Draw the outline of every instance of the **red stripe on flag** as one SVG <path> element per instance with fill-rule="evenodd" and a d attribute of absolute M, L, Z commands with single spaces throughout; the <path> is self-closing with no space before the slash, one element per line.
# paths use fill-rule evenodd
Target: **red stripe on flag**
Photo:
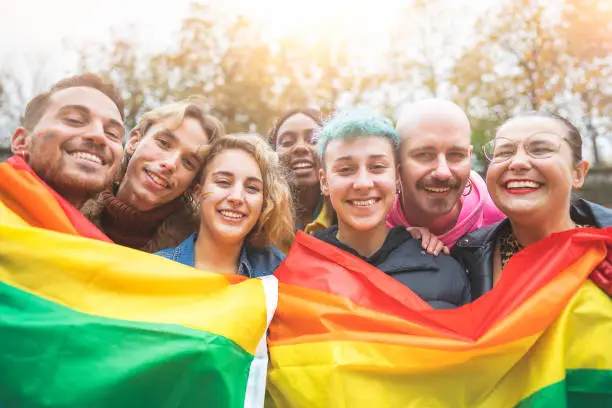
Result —
<path fill-rule="evenodd" d="M 27 172 L 43 187 L 53 196 L 64 212 L 64 215 L 80 236 L 108 242 L 113 242 L 93 224 L 78 210 L 68 202 L 36 175 L 29 165 L 19 156 L 13 156 L 6 161 L 10 165 L 19 172 Z M 37 205 L 44 206 L 45 204 L 44 199 L 39 201 L 37 197 L 13 197 L 15 200 L 30 201 L 34 200 Z M 59 213 L 55 216 L 61 216 Z"/>

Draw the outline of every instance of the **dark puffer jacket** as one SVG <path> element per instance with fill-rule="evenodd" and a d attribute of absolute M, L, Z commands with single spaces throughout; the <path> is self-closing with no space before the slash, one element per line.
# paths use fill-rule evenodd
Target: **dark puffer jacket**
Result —
<path fill-rule="evenodd" d="M 472 299 L 476 299 L 489 291 L 493 288 L 494 253 L 498 238 L 502 232 L 510 226 L 509 220 L 505 219 L 499 222 L 477 230 L 459 239 L 452 250 L 452 254 L 464 267 L 468 272 L 472 294 Z M 570 215 L 573 221 L 580 225 L 587 225 L 602 228 L 612 226 L 612 210 L 597 204 L 592 203 L 582 199 L 578 199 L 570 206 Z"/>
<path fill-rule="evenodd" d="M 336 237 L 338 227 L 334 226 L 314 234 L 316 238 L 335 246 L 358 257 L 384 272 L 409 288 L 435 309 L 449 309 L 471 302 L 469 282 L 465 271 L 457 261 L 449 256 L 442 254 L 437 257 L 426 253 L 421 247 L 421 242 L 415 239 L 402 227 L 397 227 L 390 230 L 386 240 L 378 251 L 370 257 L 362 257 L 355 250 L 340 242 Z"/>

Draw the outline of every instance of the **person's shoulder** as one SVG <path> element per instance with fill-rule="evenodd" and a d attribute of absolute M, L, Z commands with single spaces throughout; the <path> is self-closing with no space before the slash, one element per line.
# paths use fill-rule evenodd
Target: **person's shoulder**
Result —
<path fill-rule="evenodd" d="M 437 264 L 440 270 L 447 271 L 454 271 L 458 270 L 465 274 L 465 269 L 460 262 L 451 255 L 447 255 L 443 253 L 441 253 L 433 258 Z"/>
<path fill-rule="evenodd" d="M 177 249 L 176 247 L 171 247 L 173 248 L 165 248 L 153 253 L 155 255 L 161 256 L 168 259 L 173 259 L 174 255 L 175 254 Z"/>
<path fill-rule="evenodd" d="M 101 222 L 104 205 L 97 196 L 86 201 L 80 209 L 81 213 L 91 222 L 100 229 L 102 229 L 102 224 Z"/>
<path fill-rule="evenodd" d="M 414 239 L 410 233 L 405 226 L 400 225 L 398 226 L 392 227 L 389 231 L 389 236 L 390 236 L 395 239 L 407 241 L 410 240 L 417 242 L 419 241 L 418 239 Z"/>
<path fill-rule="evenodd" d="M 402 225 L 391 229 L 384 244 L 384 248 L 389 252 L 385 263 L 385 268 L 397 269 L 395 268 L 403 269 L 404 268 L 416 270 L 420 269 L 427 270 L 437 269 L 435 256 L 429 254 L 422 248 L 420 240 L 414 239 L 408 231 Z"/>
<path fill-rule="evenodd" d="M 338 230 L 338 226 L 337 225 L 333 225 L 325 229 L 315 232 L 315 233 L 311 235 L 320 240 L 328 243 L 334 240 Z"/>
<path fill-rule="evenodd" d="M 188 264 L 190 263 L 181 259 L 186 256 L 192 258 L 193 258 L 193 254 L 195 238 L 195 233 L 188 237 L 176 247 L 171 247 L 162 249 L 158 251 L 154 252 L 154 254 L 160 256 L 183 263 Z"/>
<path fill-rule="evenodd" d="M 465 268 L 452 256 L 441 253 L 437 255 L 428 254 L 421 246 L 420 240 L 414 239 L 404 227 L 396 227 L 391 230 L 389 234 L 393 234 L 392 238 L 395 242 L 396 249 L 393 252 L 392 256 L 396 259 L 399 257 L 406 266 L 414 268 L 418 266 L 426 270 L 436 270 L 450 276 L 454 275 L 465 274 Z"/>
<path fill-rule="evenodd" d="M 199 223 L 198 219 L 185 209 L 181 209 L 164 220 L 159 227 L 145 249 L 148 252 L 156 252 L 163 248 L 174 247 L 181 245 L 191 236 L 197 231 L 197 227 Z"/>
<path fill-rule="evenodd" d="M 465 235 L 456 241 L 454 248 L 475 247 L 481 247 L 486 244 L 495 240 L 499 233 L 508 223 L 507 218 L 475 230 Z"/>
<path fill-rule="evenodd" d="M 285 259 L 286 255 L 286 254 L 277 247 L 272 245 L 271 245 L 267 247 L 267 248 L 270 258 L 276 261 L 281 262 Z"/>
<path fill-rule="evenodd" d="M 612 226 L 612 209 L 603 206 L 583 199 L 578 199 L 573 201 L 571 207 L 571 216 L 573 220 L 579 224 L 594 226 L 598 228 L 604 228 Z"/>
<path fill-rule="evenodd" d="M 268 245 L 263 247 L 247 246 L 246 249 L 246 253 L 249 264 L 254 271 L 254 277 L 260 276 L 264 276 L 273 274 L 280 264 L 285 258 L 286 256 L 280 249 L 273 245 Z"/>

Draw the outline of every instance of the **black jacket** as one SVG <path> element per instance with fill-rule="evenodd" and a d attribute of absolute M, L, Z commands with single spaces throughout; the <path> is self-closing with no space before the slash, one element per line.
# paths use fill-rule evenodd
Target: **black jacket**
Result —
<path fill-rule="evenodd" d="M 499 236 L 511 224 L 507 218 L 496 223 L 477 230 L 459 239 L 452 250 L 452 254 L 465 268 L 468 272 L 473 299 L 477 298 L 491 290 L 493 286 L 493 271 L 495 247 Z M 612 226 L 612 210 L 597 204 L 592 203 L 582 199 L 579 199 L 572 203 L 570 210 L 572 220 L 581 225 L 588 225 L 600 228 Z"/>
<path fill-rule="evenodd" d="M 471 302 L 469 283 L 466 273 L 459 263 L 451 257 L 443 254 L 436 257 L 425 253 L 421 247 L 420 241 L 413 239 L 404 227 L 397 227 L 390 230 L 388 235 L 380 249 L 374 254 L 367 258 L 360 256 L 355 250 L 340 242 L 336 237 L 338 227 L 334 226 L 314 234 L 315 237 L 350 253 L 369 263 L 397 280 L 408 287 L 435 309 L 449 309 Z"/>

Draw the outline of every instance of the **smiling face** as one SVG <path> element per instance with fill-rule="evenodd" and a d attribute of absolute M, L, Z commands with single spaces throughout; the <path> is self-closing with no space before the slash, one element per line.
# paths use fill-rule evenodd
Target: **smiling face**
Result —
<path fill-rule="evenodd" d="M 296 187 L 301 188 L 311 187 L 319 183 L 318 175 L 319 163 L 318 157 L 316 151 L 316 142 L 313 138 L 313 133 L 318 127 L 317 123 L 310 117 L 302 113 L 298 113 L 285 120 L 278 130 L 275 147 L 280 159 L 284 166 L 292 171 Z"/>
<path fill-rule="evenodd" d="M 137 131 L 133 132 L 126 146 L 127 154 L 132 154 L 126 173 L 121 182 L 117 195 L 123 202 L 141 211 L 147 211 L 172 201 L 188 190 L 202 165 L 197 151 L 208 143 L 208 138 L 200 122 L 192 117 L 186 116 L 180 125 L 176 128 L 176 119 L 171 117 L 156 123 L 148 129 L 144 137 Z"/>
<path fill-rule="evenodd" d="M 324 168 L 321 172 L 321 187 L 324 194 L 329 196 L 338 217 L 338 229 L 358 231 L 367 231 L 385 225 L 386 216 L 392 205 L 397 185 L 396 170 L 393 147 L 389 140 L 380 136 L 368 136 L 352 140 L 331 140 L 326 148 Z"/>
<path fill-rule="evenodd" d="M 205 234 L 212 240 L 232 245 L 241 244 L 257 223 L 262 212 L 264 196 L 264 183 L 260 168 L 252 155 L 240 149 L 226 149 L 218 154 L 207 164 L 203 177 L 200 201 L 200 214 L 201 218 L 200 235 Z"/>
<path fill-rule="evenodd" d="M 497 207 L 511 219 L 528 216 L 532 220 L 539 217 L 548 218 L 553 210 L 560 209 L 563 214 L 568 214 L 572 189 L 582 186 L 588 165 L 585 161 L 574 163 L 570 146 L 566 140 L 568 129 L 564 124 L 552 118 L 535 116 L 533 117 L 522 117 L 510 120 L 499 129 L 495 140 L 499 141 L 497 154 L 504 154 L 505 148 L 516 143 L 516 151 L 515 155 L 505 154 L 505 160 L 500 162 L 492 161 L 489 167 L 486 180 L 488 189 Z M 534 158 L 526 153 L 525 145 L 537 156 L 542 148 L 548 146 L 557 146 L 544 158 Z"/>
<path fill-rule="evenodd" d="M 38 176 L 74 205 L 85 198 L 96 194 L 109 186 L 118 168 L 123 153 L 122 144 L 124 128 L 119 110 L 112 100 L 96 89 L 85 87 L 73 87 L 56 92 L 50 96 L 49 104 L 38 122 L 31 131 L 21 128 L 13 135 L 12 146 L 14 151 L 23 153 L 27 159 L 29 164 Z"/>
<path fill-rule="evenodd" d="M 403 201 L 406 213 L 414 213 L 421 214 L 431 219 L 447 214 L 458 204 L 462 193 L 470 176 L 471 166 L 471 153 L 469 127 L 463 126 L 446 126 L 442 123 L 424 123 L 412 130 L 409 135 L 403 136 L 400 151 L 401 170 Z"/>

